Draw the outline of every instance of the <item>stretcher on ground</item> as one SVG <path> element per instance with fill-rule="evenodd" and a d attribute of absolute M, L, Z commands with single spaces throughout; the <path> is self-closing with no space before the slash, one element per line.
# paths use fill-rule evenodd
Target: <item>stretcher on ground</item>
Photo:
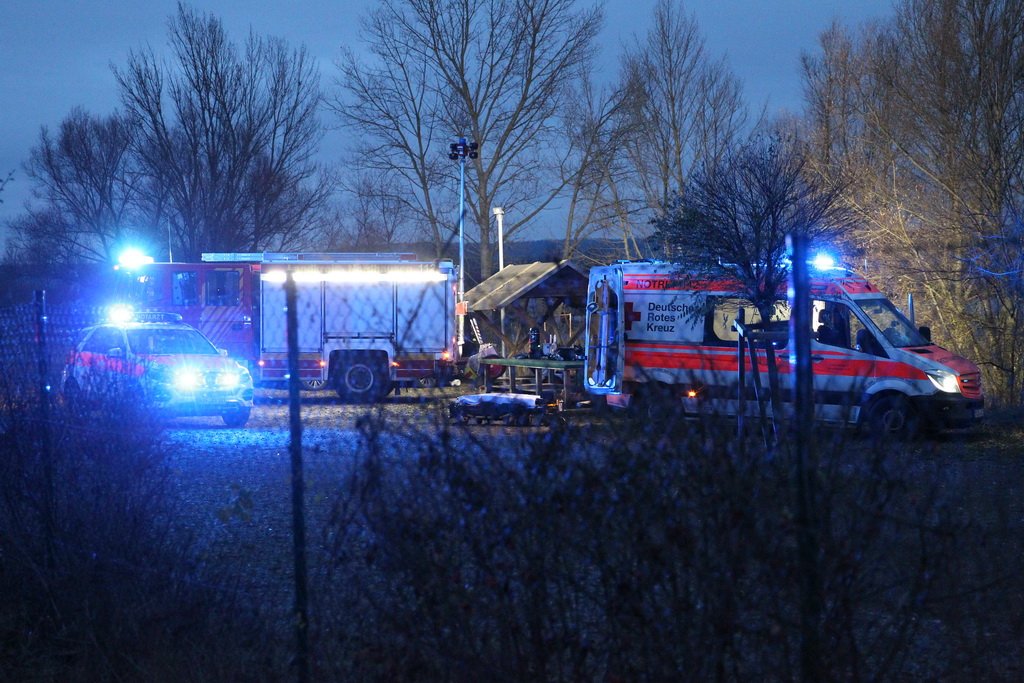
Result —
<path fill-rule="evenodd" d="M 514 393 L 484 393 L 460 396 L 451 402 L 449 408 L 450 419 L 467 425 L 472 421 L 481 424 L 500 422 L 507 425 L 528 426 L 538 426 L 558 421 L 564 421 L 555 402 L 536 394 Z"/>

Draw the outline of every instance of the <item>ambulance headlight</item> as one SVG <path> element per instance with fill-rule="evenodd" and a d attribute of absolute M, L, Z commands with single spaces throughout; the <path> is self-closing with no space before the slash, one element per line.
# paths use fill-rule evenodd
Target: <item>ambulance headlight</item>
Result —
<path fill-rule="evenodd" d="M 173 374 L 173 387 L 179 391 L 194 391 L 202 385 L 202 374 L 197 368 L 189 367 L 182 367 L 176 369 Z"/>
<path fill-rule="evenodd" d="M 951 393 L 960 393 L 959 385 L 957 375 L 951 372 L 940 370 L 930 370 L 925 372 L 933 385 L 940 391 Z"/>

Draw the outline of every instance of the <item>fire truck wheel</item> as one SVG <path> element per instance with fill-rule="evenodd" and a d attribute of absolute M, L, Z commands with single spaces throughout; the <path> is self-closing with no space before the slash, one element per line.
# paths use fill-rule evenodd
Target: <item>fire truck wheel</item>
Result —
<path fill-rule="evenodd" d="M 338 372 L 336 389 L 339 397 L 346 401 L 360 403 L 374 402 L 387 394 L 390 389 L 386 363 L 369 354 L 352 354 L 341 358 L 342 366 Z"/>
<path fill-rule="evenodd" d="M 239 408 L 227 413 L 223 414 L 222 418 L 226 426 L 232 428 L 239 428 L 244 426 L 249 419 L 251 411 L 249 408 Z"/>
<path fill-rule="evenodd" d="M 309 379 L 301 381 L 301 386 L 303 390 L 315 391 L 324 389 L 327 385 L 327 381 L 322 379 Z"/>
<path fill-rule="evenodd" d="M 874 438 L 887 438 L 910 439 L 917 435 L 919 424 L 919 420 L 913 409 L 904 397 L 894 394 L 887 394 L 874 398 L 867 408 L 867 423 Z"/>

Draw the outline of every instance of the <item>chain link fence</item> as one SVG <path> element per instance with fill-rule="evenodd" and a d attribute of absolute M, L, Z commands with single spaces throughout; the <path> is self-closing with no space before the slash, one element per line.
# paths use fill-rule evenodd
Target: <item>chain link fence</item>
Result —
<path fill-rule="evenodd" d="M 59 391 L 60 368 L 79 332 L 99 320 L 97 310 L 50 308 L 39 335 L 40 310 L 30 304 L 0 311 L 0 586 L 0 680 L 297 680 L 296 614 L 305 614 L 307 674 L 311 680 L 463 681 L 698 680 L 792 680 L 800 670 L 799 588 L 809 570 L 797 560 L 792 453 L 785 444 L 767 451 L 758 440 L 740 444 L 727 421 L 682 421 L 666 402 L 649 406 L 643 416 L 599 412 L 539 428 L 452 422 L 446 410 L 453 397 L 472 388 L 428 388 L 358 405 L 331 391 L 306 392 L 290 404 L 281 388 L 260 388 L 253 421 L 242 430 L 205 418 L 169 422 L 125 404 L 112 404 L 83 416 L 67 411 Z M 819 552 L 812 565 L 822 604 L 818 632 L 827 676 L 847 680 L 1014 680 L 1024 674 L 1024 583 L 1015 568 L 1024 547 L 1020 452 L 999 447 L 1000 439 L 1022 436 L 1019 425 L 999 434 L 913 444 L 880 444 L 844 432 L 814 431 L 816 494 L 811 503 Z M 308 606 L 296 611 L 293 519 L 300 512 L 305 522 Z M 296 455 L 304 486 L 294 499 Z M 314 315 L 299 302 L 297 316 Z"/>

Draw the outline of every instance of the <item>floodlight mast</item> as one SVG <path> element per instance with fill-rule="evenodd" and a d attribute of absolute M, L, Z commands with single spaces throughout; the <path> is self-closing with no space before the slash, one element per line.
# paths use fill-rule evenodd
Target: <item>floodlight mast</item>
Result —
<path fill-rule="evenodd" d="M 458 313 L 457 343 L 461 354 L 464 342 L 465 304 L 464 272 L 465 268 L 464 247 L 465 187 L 465 161 L 467 156 L 471 159 L 477 159 L 478 144 L 474 142 L 467 142 L 466 137 L 460 137 L 458 143 L 450 143 L 450 160 L 459 160 L 460 168 L 459 201 L 459 276 L 457 297 L 458 301 L 457 307 Z"/>

